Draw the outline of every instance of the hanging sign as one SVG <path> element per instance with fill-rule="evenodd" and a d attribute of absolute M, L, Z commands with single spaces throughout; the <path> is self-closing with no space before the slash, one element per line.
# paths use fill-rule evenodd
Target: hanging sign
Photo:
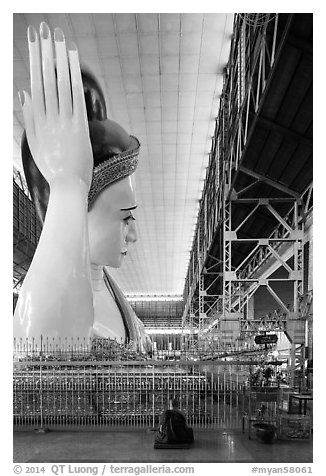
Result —
<path fill-rule="evenodd" d="M 268 334 L 266 335 L 259 335 L 255 336 L 255 340 L 254 338 L 256 344 L 269 344 L 276 343 L 278 339 L 277 335 L 275 334 Z"/>

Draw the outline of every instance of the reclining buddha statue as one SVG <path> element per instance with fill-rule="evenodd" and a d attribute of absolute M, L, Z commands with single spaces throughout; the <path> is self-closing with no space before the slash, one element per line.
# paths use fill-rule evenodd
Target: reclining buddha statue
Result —
<path fill-rule="evenodd" d="M 107 118 L 106 103 L 99 83 L 87 69 L 81 68 L 76 47 L 67 48 L 62 29 L 56 28 L 53 35 L 46 23 L 41 23 L 39 33 L 32 25 L 28 29 L 31 93 L 19 92 L 25 126 L 22 142 L 22 158 L 25 176 L 31 197 L 42 225 L 42 233 L 31 264 L 24 280 L 14 314 L 14 338 L 19 339 L 46 337 L 53 339 L 72 338 L 90 339 L 94 338 L 113 339 L 120 342 L 128 342 L 136 351 L 147 352 L 152 345 L 143 325 L 105 267 L 120 268 L 128 252 L 128 246 L 137 240 L 134 214 L 136 209 L 135 172 L 137 167 L 140 144 L 136 137 L 131 136 L 117 123 Z"/>

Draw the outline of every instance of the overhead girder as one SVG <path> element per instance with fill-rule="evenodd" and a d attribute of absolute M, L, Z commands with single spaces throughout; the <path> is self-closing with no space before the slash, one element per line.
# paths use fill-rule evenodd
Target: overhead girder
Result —
<path fill-rule="evenodd" d="M 285 217 L 279 216 L 268 199 L 258 202 L 260 206 L 265 206 L 277 219 L 278 225 L 270 236 L 257 237 L 249 239 L 238 239 L 237 232 L 246 220 L 245 218 L 235 231 L 232 225 L 232 215 L 236 210 L 232 212 L 231 201 L 227 202 L 225 206 L 224 227 L 224 240 L 223 299 L 223 313 L 219 318 L 223 318 L 223 314 L 240 313 L 244 312 L 249 300 L 260 286 L 264 286 L 274 298 L 276 302 L 285 313 L 289 310 L 287 305 L 272 287 L 273 282 L 289 281 L 293 282 L 293 312 L 297 312 L 297 303 L 303 292 L 302 284 L 303 278 L 303 261 L 302 257 L 303 225 L 302 217 L 298 212 L 298 206 L 301 210 L 301 200 L 293 200 L 294 204 L 289 214 Z M 241 243 L 249 241 L 255 243 L 254 249 L 239 263 L 234 263 L 232 257 L 234 243 Z M 286 272 L 288 276 L 275 278 L 271 277 L 272 273 L 281 266 Z M 287 263 L 290 257 L 294 257 L 292 267 Z M 262 266 L 265 262 L 269 263 L 263 269 Z M 233 199 L 233 203 L 238 201 Z"/>
<path fill-rule="evenodd" d="M 183 322 L 189 321 L 189 308 L 196 299 L 198 304 L 194 309 L 193 320 L 198 322 L 200 332 L 205 334 L 216 327 L 221 320 L 235 315 L 241 323 L 240 330 L 245 326 L 244 310 L 250 298 L 260 286 L 265 286 L 275 299 L 282 311 L 282 319 L 265 321 L 269 330 L 276 326 L 284 328 L 285 316 L 296 320 L 298 316 L 298 303 L 303 293 L 303 225 L 311 207 L 312 195 L 312 183 L 302 194 L 277 180 L 248 168 L 244 162 L 249 142 L 254 139 L 254 130 L 259 122 L 303 144 L 311 146 L 311 140 L 264 117 L 261 113 L 276 68 L 294 16 L 290 14 L 280 28 L 277 15 L 268 23 L 257 28 L 249 42 L 251 33 L 237 17 L 229 62 L 224 72 L 224 85 L 206 180 L 200 206 L 199 217 L 185 286 Z M 275 223 L 267 236 L 237 237 L 243 223 L 248 221 L 263 206 L 271 216 L 270 224 Z M 275 266 L 284 268 L 288 274 L 283 280 L 293 283 L 293 301 L 290 315 L 288 306 L 271 286 L 276 279 L 269 278 Z M 253 243 L 249 252 L 244 253 L 238 263 L 233 262 L 233 246 L 240 242 Z M 254 204 L 250 210 L 242 210 L 242 218 L 233 230 L 231 220 L 235 213 L 231 208 L 240 204 Z M 255 189 L 262 184 L 274 191 L 273 196 L 255 195 Z M 237 188 L 239 174 L 244 174 L 252 180 L 241 188 Z M 288 205 L 284 214 L 277 209 L 276 202 Z M 204 232 L 199 239 L 199 226 Z M 291 266 L 287 261 L 292 258 Z"/>
<path fill-rule="evenodd" d="M 227 157 L 231 149 L 228 143 L 228 137 L 234 133 L 234 124 L 230 123 L 231 100 L 234 99 L 234 90 L 238 87 L 238 96 L 236 100 L 237 105 L 231 109 L 236 109 L 236 116 L 239 117 L 239 113 L 243 108 L 246 95 L 249 99 L 252 94 L 252 82 L 249 78 L 253 76 L 258 59 L 263 57 L 261 53 L 253 55 L 250 62 L 246 61 L 246 55 L 251 54 L 248 50 L 248 40 L 252 32 L 246 35 L 246 26 L 239 17 L 235 22 L 235 32 L 234 39 L 231 43 L 231 52 L 229 62 L 224 74 L 224 85 L 220 103 L 220 110 L 215 137 L 213 141 L 208 170 L 208 180 L 206 180 L 199 215 L 199 219 L 194 239 L 194 244 L 197 249 L 192 252 L 185 288 L 185 308 L 183 319 L 184 321 L 189 312 L 189 306 L 200 278 L 201 268 L 197 265 L 201 249 L 198 254 L 199 238 L 199 226 L 201 215 L 210 217 L 209 221 L 204 219 L 204 241 L 206 252 L 208 243 L 213 239 L 217 228 L 223 219 L 222 215 L 224 206 L 225 194 L 230 192 L 230 173 L 227 171 L 233 168 L 232 160 Z M 270 52 L 264 40 L 264 33 L 266 33 L 266 25 L 255 30 L 254 45 L 260 44 L 260 50 L 268 51 L 270 62 L 274 62 L 276 45 L 277 19 L 277 14 L 271 50 Z M 241 123 L 240 126 L 237 140 L 239 143 L 241 132 Z M 250 63 L 253 71 L 247 70 Z M 210 213 L 207 213 L 208 204 L 210 204 Z M 261 59 L 260 64 L 260 70 L 263 64 Z M 246 128 L 245 135 L 248 133 Z"/>
<path fill-rule="evenodd" d="M 299 198 L 300 194 L 281 184 L 269 178 L 255 171 L 251 170 L 247 168 L 242 165 L 240 165 L 239 170 L 244 173 L 258 180 L 257 181 L 256 183 L 263 182 L 271 186 L 271 187 L 283 192 L 286 194 L 295 198 Z M 241 192 L 237 192 L 238 197 L 240 193 Z"/>
<path fill-rule="evenodd" d="M 283 31 L 276 50 L 276 40 L 278 37 L 278 14 L 272 21 L 273 27 L 273 38 L 267 41 L 266 31 L 268 24 L 266 23 L 262 28 L 257 30 L 257 35 L 260 39 L 255 57 L 248 61 L 248 69 L 242 80 L 244 84 L 245 92 L 243 101 L 240 107 L 234 115 L 230 113 L 230 118 L 227 138 L 228 146 L 224 160 L 227 165 L 224 172 L 226 182 L 228 190 L 228 197 L 229 199 L 241 166 L 244 160 L 248 146 L 253 136 L 260 113 L 270 87 L 274 73 L 282 51 L 282 47 L 286 39 L 293 17 L 293 15 L 289 15 L 287 21 L 286 26 Z M 249 117 L 250 110 L 254 113 Z M 231 104 L 230 109 L 236 108 Z M 245 50 L 242 54 L 246 56 Z"/>

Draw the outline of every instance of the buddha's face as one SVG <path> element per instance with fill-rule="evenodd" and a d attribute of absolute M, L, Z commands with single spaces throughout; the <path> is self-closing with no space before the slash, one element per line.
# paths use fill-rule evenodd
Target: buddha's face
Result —
<path fill-rule="evenodd" d="M 92 264 L 108 266 L 116 268 L 120 267 L 128 251 L 128 245 L 137 240 L 133 211 L 136 207 L 135 189 L 134 174 L 110 185 L 99 194 L 88 214 L 88 222 L 90 253 L 90 260 Z"/>

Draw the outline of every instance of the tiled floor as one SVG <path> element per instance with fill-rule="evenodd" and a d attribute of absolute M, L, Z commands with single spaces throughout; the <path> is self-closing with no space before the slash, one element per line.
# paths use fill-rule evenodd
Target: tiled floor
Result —
<path fill-rule="evenodd" d="M 15 432 L 13 440 L 13 461 L 17 463 L 50 463 L 121 462 L 140 462 L 144 463 L 149 462 L 220 463 L 232 463 L 237 462 L 248 463 L 253 462 L 276 463 L 313 463 L 313 445 L 312 440 L 283 441 L 278 440 L 272 444 L 264 444 L 254 439 L 249 440 L 247 435 L 240 432 L 205 430 L 195 430 L 195 442 L 191 449 L 173 450 L 153 450 L 154 435 L 153 431 L 140 430 L 138 431 L 86 432 L 65 432 L 55 431 L 47 433 L 23 432 Z"/>

